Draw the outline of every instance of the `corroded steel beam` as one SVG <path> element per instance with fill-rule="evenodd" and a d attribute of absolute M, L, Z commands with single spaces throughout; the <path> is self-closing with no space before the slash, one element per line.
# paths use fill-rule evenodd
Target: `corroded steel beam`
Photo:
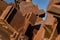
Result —
<path fill-rule="evenodd" d="M 58 5 L 52 5 L 46 10 L 49 12 L 56 15 L 60 15 L 60 6 Z"/>

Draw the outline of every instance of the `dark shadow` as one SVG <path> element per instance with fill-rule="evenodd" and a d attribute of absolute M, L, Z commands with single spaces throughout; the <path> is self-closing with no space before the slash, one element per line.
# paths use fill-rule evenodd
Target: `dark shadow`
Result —
<path fill-rule="evenodd" d="M 60 3 L 55 3 L 56 5 L 60 5 Z"/>
<path fill-rule="evenodd" d="M 33 32 L 34 27 L 33 26 L 32 27 L 30 23 L 28 27 L 28 28 L 25 34 L 25 35 L 29 37 L 29 39 L 27 40 L 32 40 Z"/>
<path fill-rule="evenodd" d="M 31 26 L 31 25 L 30 23 L 25 34 L 29 39 L 27 40 L 32 40 L 33 35 L 33 31 L 34 29 L 39 30 L 40 26 L 40 25 Z"/>
<path fill-rule="evenodd" d="M 34 29 L 39 30 L 41 25 L 39 24 L 40 25 L 36 25 L 35 24 Z"/>
<path fill-rule="evenodd" d="M 60 14 L 53 12 L 48 11 L 49 13 L 60 16 Z"/>
<path fill-rule="evenodd" d="M 11 22 L 17 11 L 15 8 L 14 8 L 12 12 L 9 16 L 6 21 L 9 23 Z"/>
<path fill-rule="evenodd" d="M 58 23 L 57 26 L 57 31 L 59 35 L 60 33 L 60 18 L 56 17 L 54 18 L 56 18 Z"/>
<path fill-rule="evenodd" d="M 45 13 L 41 15 L 39 15 L 39 17 L 44 18 L 45 17 Z"/>

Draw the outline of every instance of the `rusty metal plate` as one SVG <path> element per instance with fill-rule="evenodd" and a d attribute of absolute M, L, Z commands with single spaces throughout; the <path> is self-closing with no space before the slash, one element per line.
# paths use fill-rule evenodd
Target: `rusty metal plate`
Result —
<path fill-rule="evenodd" d="M 37 17 L 36 15 L 32 13 L 30 19 L 29 20 L 32 25 L 34 25 L 36 23 Z"/>
<path fill-rule="evenodd" d="M 60 15 L 60 5 L 51 5 L 47 10 L 49 13 L 57 15 Z"/>
<path fill-rule="evenodd" d="M 18 31 L 19 28 L 23 27 L 23 26 L 25 22 L 25 18 L 26 17 L 22 16 L 22 14 L 18 11 L 15 15 L 11 22 L 10 23 L 13 27 L 15 29 Z"/>

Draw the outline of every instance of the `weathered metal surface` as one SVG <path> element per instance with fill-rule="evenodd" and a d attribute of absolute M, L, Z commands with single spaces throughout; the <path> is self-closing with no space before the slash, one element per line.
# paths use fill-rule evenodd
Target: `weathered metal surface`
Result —
<path fill-rule="evenodd" d="M 47 8 L 47 16 L 45 21 L 43 21 L 41 15 L 42 17 L 45 13 L 44 10 L 39 10 L 37 6 L 32 3 L 32 0 L 15 0 L 16 6 L 15 6 L 11 4 L 9 4 L 9 5 L 5 3 L 5 2 L 0 0 L 0 6 L 1 4 L 0 9 L 0 14 L 1 12 L 0 19 L 0 40 L 1 40 L 1 38 L 4 40 L 59 40 L 60 36 L 59 37 L 60 31 L 59 32 L 60 26 L 60 0 L 50 0 L 49 4 Z M 4 4 L 5 6 L 6 7 L 3 6 Z"/>
<path fill-rule="evenodd" d="M 18 29 L 19 29 L 24 26 L 25 22 L 25 17 L 23 16 L 22 15 L 19 10 L 15 15 L 11 22 L 10 23 L 13 27 L 14 28 L 18 31 Z"/>
<path fill-rule="evenodd" d="M 50 3 L 57 4 L 59 4 L 60 2 L 60 0 L 50 0 Z"/>
<path fill-rule="evenodd" d="M 30 2 L 26 2 L 22 1 L 19 5 L 20 5 L 20 10 L 24 16 L 28 13 L 33 12 L 34 14 L 38 14 L 38 7 L 32 4 L 34 3 Z"/>
<path fill-rule="evenodd" d="M 52 5 L 46 10 L 49 12 L 56 15 L 60 15 L 60 5 Z"/>
<path fill-rule="evenodd" d="M 32 13 L 30 18 L 29 21 L 33 26 L 35 24 L 37 20 L 37 16 L 33 13 Z"/>

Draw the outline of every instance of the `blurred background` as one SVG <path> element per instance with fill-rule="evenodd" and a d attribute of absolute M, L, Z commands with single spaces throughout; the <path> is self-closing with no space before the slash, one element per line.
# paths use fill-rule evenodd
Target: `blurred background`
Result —
<path fill-rule="evenodd" d="M 44 9 L 45 12 L 47 7 L 47 6 L 49 2 L 49 0 L 32 0 L 33 4 L 37 5 L 39 9 Z M 8 3 L 14 3 L 14 0 L 4 0 Z"/>
<path fill-rule="evenodd" d="M 47 7 L 49 3 L 49 0 L 32 0 L 33 4 L 38 6 L 39 9 L 42 9 L 46 12 Z M 8 3 L 14 3 L 14 0 L 4 0 Z M 44 18 L 42 19 L 45 20 L 46 19 L 47 13 L 46 13 Z"/>

